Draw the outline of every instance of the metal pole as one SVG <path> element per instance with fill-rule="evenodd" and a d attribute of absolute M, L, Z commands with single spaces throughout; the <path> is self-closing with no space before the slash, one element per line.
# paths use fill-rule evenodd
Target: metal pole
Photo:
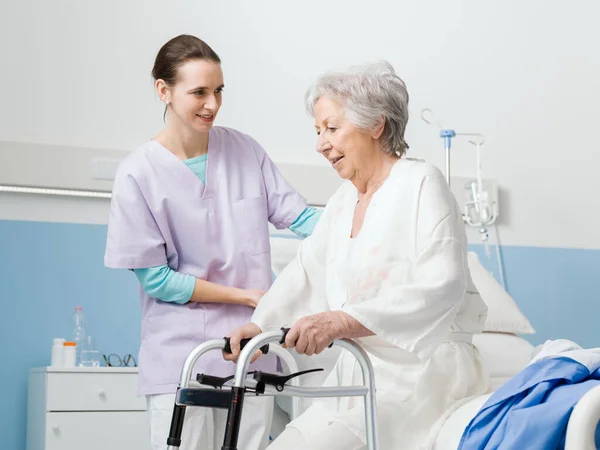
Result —
<path fill-rule="evenodd" d="M 445 150 L 446 161 L 445 168 L 445 176 L 448 186 L 450 186 L 450 147 L 446 147 Z"/>

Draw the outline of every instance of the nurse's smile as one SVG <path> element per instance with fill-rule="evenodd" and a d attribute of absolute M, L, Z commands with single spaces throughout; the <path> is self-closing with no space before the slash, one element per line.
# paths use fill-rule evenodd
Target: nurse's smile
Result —
<path fill-rule="evenodd" d="M 215 115 L 197 115 L 200 119 L 207 123 L 211 123 L 214 121 L 215 117 Z"/>

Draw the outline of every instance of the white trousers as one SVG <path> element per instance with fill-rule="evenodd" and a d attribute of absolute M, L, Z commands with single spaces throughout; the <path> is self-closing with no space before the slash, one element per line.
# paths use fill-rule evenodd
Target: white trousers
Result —
<path fill-rule="evenodd" d="M 227 416 L 227 410 L 198 407 L 186 407 L 180 450 L 220 450 L 223 443 L 225 427 Z M 264 450 L 269 443 L 269 435 L 273 412 L 273 397 L 258 397 L 249 395 L 244 398 L 244 402 L 238 444 L 238 450 Z M 166 444 L 170 428 L 175 398 L 174 394 L 146 396 L 150 421 L 151 445 L 152 450 L 167 450 Z"/>
<path fill-rule="evenodd" d="M 300 431 L 290 426 L 286 427 L 285 431 L 269 446 L 268 450 L 365 450 L 366 447 L 361 440 L 357 437 L 346 427 L 338 423 L 333 423 L 323 430 L 306 439 Z"/>

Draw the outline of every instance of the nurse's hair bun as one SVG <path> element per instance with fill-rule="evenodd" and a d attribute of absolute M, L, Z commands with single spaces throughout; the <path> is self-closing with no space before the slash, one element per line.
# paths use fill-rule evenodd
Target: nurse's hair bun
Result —
<path fill-rule="evenodd" d="M 217 54 L 210 46 L 200 39 L 191 35 L 180 35 L 173 38 L 163 45 L 157 54 L 152 71 L 152 76 L 155 80 L 162 79 L 167 85 L 172 86 L 176 83 L 178 68 L 189 60 L 206 60 L 221 64 L 221 60 Z"/>

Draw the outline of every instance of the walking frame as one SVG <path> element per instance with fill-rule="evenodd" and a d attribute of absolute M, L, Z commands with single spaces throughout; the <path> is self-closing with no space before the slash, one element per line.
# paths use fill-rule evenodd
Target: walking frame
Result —
<path fill-rule="evenodd" d="M 299 403 L 301 397 L 315 398 L 360 396 L 364 397 L 367 450 L 378 450 L 374 374 L 372 365 L 366 352 L 351 339 L 335 340 L 330 346 L 337 346 L 351 353 L 357 360 L 361 368 L 363 377 L 363 385 L 334 387 L 300 387 L 297 381 L 299 376 L 324 369 L 315 369 L 299 372 L 296 362 L 291 354 L 279 345 L 284 344 L 289 328 L 283 328 L 278 331 L 264 332 L 251 339 L 242 339 L 242 347 L 234 375 L 229 377 L 218 377 L 199 373 L 194 381 L 192 378 L 193 367 L 200 356 L 211 350 L 220 350 L 226 353 L 231 353 L 229 338 L 206 341 L 195 348 L 188 356 L 183 366 L 179 385 L 176 396 L 169 436 L 167 440 L 168 450 L 179 450 L 181 443 L 181 435 L 187 407 L 203 407 L 227 409 L 228 413 L 224 438 L 221 450 L 238 450 L 238 439 L 245 395 L 292 396 L 292 418 L 296 417 L 300 410 Z M 287 368 L 288 374 L 273 374 L 259 371 L 248 372 L 250 362 L 255 352 L 260 349 L 264 353 L 271 351 L 282 360 Z M 232 384 L 225 384 L 232 380 Z"/>

